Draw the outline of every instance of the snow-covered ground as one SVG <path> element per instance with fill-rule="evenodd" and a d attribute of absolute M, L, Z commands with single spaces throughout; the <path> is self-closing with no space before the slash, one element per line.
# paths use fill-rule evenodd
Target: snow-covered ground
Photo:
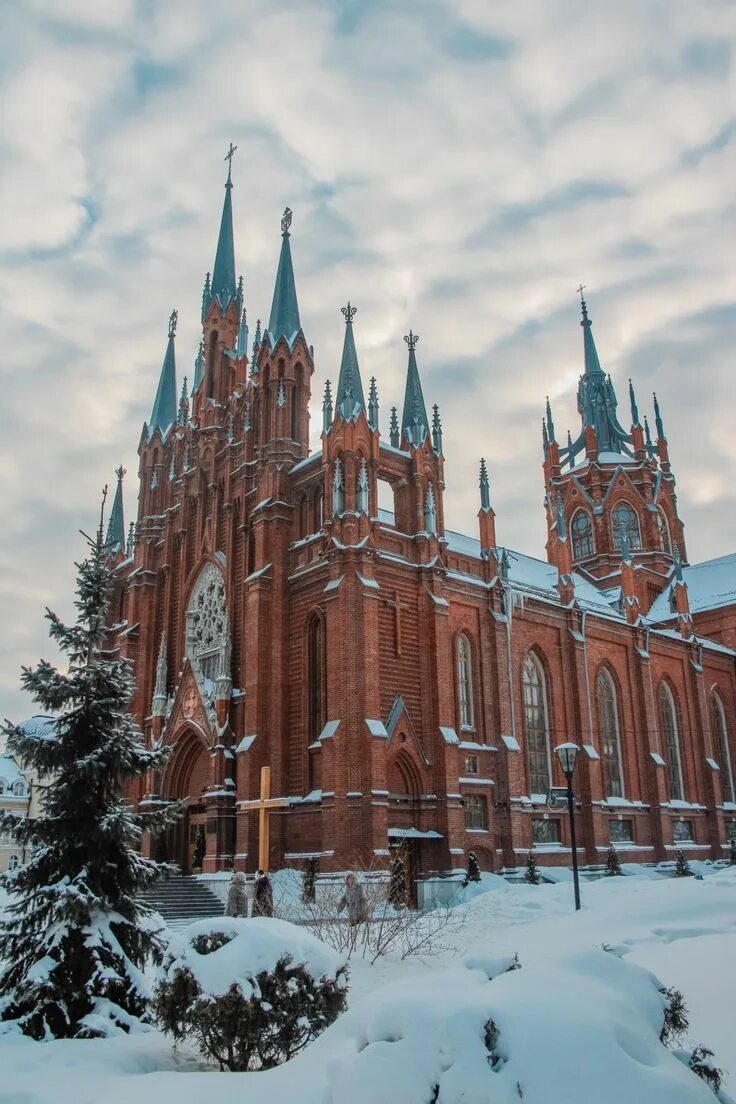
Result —
<path fill-rule="evenodd" d="M 713 1092 L 658 1042 L 662 1011 L 658 985 L 682 989 L 690 1014 L 689 1044 L 703 1043 L 715 1051 L 716 1063 L 732 1074 L 725 1081 L 726 1092 L 736 1091 L 736 1035 L 733 1012 L 736 971 L 736 866 L 696 879 L 653 878 L 646 874 L 600 880 L 583 886 L 583 910 L 575 915 L 568 881 L 535 887 L 487 877 L 482 892 L 453 910 L 454 923 L 441 938 L 454 946 L 426 959 L 352 963 L 348 1011 L 298 1058 L 272 1071 L 246 1074 L 207 1072 L 192 1050 L 177 1051 L 157 1032 L 117 1039 L 39 1044 L 23 1040 L 0 1040 L 0 1104 L 194 1104 L 210 1098 L 222 1104 L 438 1104 L 651 1104 L 713 1104 Z M 489 1020 L 496 1026 L 490 1037 L 494 1063 L 483 1038 Z M 501 973 L 516 953 L 522 969 Z"/>

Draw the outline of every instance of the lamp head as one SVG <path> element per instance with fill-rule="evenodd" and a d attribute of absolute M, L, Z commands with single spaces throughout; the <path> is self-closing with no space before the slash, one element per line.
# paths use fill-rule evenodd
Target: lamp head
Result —
<path fill-rule="evenodd" d="M 562 770 L 566 777 L 570 777 L 573 774 L 579 749 L 577 745 L 571 742 L 567 742 L 556 746 L 554 750 L 560 764 Z"/>

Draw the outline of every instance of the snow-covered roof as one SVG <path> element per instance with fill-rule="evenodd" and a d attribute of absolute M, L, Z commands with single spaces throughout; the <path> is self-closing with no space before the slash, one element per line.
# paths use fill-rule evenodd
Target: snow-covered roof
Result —
<path fill-rule="evenodd" d="M 728 555 L 683 567 L 683 579 L 687 586 L 690 609 L 692 613 L 715 609 L 736 604 L 736 552 Z M 672 607 L 671 596 L 674 580 L 656 599 L 649 612 L 648 619 L 655 622 L 675 619 L 676 614 Z"/>
<path fill-rule="evenodd" d="M 19 779 L 23 779 L 24 776 L 17 763 L 13 757 L 8 755 L 0 755 L 0 778 L 8 788 Z"/>

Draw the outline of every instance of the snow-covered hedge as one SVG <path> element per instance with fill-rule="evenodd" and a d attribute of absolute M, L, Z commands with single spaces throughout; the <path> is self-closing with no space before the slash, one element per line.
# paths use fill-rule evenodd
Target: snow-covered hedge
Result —
<path fill-rule="evenodd" d="M 171 947 L 164 966 L 164 977 L 156 989 L 155 1010 L 161 1024 L 177 1041 L 191 1037 L 204 1055 L 216 1060 L 222 1070 L 268 1069 L 289 1060 L 336 1019 L 346 1006 L 347 972 L 341 957 L 298 926 L 271 918 L 245 920 L 223 918 L 199 921 L 189 926 Z"/>

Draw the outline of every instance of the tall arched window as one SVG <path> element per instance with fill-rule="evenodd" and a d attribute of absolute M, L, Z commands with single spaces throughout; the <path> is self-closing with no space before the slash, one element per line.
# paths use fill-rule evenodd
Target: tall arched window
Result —
<path fill-rule="evenodd" d="M 734 785 L 725 712 L 722 700 L 718 694 L 714 692 L 711 697 L 711 719 L 713 735 L 715 759 L 720 769 L 722 792 L 724 801 L 732 802 L 736 800 L 734 793 Z"/>
<path fill-rule="evenodd" d="M 605 790 L 607 797 L 623 797 L 623 779 L 622 772 L 619 723 L 617 696 L 614 682 L 609 672 L 603 668 L 597 676 L 596 689 Z"/>
<path fill-rule="evenodd" d="M 551 774 L 548 719 L 544 674 L 540 661 L 533 653 L 529 653 L 524 663 L 522 674 L 523 705 L 530 794 L 544 794 L 551 783 Z"/>
<path fill-rule="evenodd" d="M 667 684 L 662 681 L 658 693 L 658 705 L 661 735 L 666 766 L 669 799 L 683 800 L 682 772 L 676 707 L 672 692 Z"/>
<path fill-rule="evenodd" d="M 324 727 L 326 716 L 326 682 L 324 624 L 322 619 L 317 613 L 311 617 L 308 626 L 307 653 L 308 669 L 307 677 L 308 691 L 308 736 L 310 744 L 318 738 Z"/>
<path fill-rule="evenodd" d="M 621 503 L 614 508 L 612 515 L 613 545 L 617 551 L 621 551 L 623 537 L 625 536 L 630 550 L 636 550 L 642 548 L 638 516 L 632 507 L 626 503 Z"/>
<path fill-rule="evenodd" d="M 469 640 L 466 636 L 462 635 L 457 639 L 457 678 L 459 711 L 461 728 L 470 729 L 474 728 L 472 656 Z"/>
<path fill-rule="evenodd" d="M 575 559 L 581 559 L 594 555 L 595 551 L 592 522 L 590 516 L 586 511 L 581 509 L 577 511 L 573 517 L 571 527 L 573 546 L 573 555 Z"/>
<path fill-rule="evenodd" d="M 669 526 L 664 512 L 660 509 L 657 509 L 656 519 L 659 541 L 661 550 L 670 556 L 672 553 L 672 546 Z"/>
<path fill-rule="evenodd" d="M 322 487 L 318 486 L 314 496 L 314 509 L 313 532 L 320 533 L 323 527 L 324 500 Z"/>

